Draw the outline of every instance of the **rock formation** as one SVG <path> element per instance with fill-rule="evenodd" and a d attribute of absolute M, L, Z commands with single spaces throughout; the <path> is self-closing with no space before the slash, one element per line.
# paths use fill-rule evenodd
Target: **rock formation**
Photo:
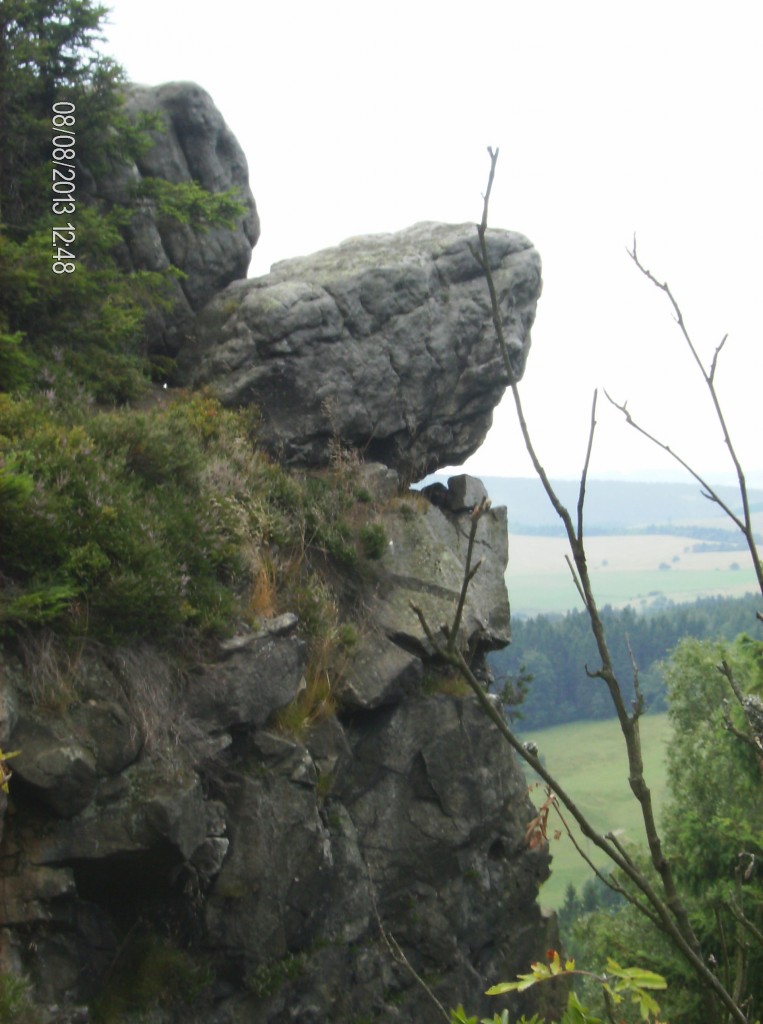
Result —
<path fill-rule="evenodd" d="M 390 543 L 357 593 L 361 639 L 345 680 L 338 716 L 326 718 L 300 738 L 273 729 L 273 715 L 298 693 L 306 661 L 296 616 L 287 615 L 222 643 L 218 658 L 180 677 L 152 648 L 84 653 L 66 681 L 50 677 L 45 649 L 27 652 L 27 668 L 7 657 L 1 690 L 3 749 L 18 748 L 2 852 L 0 970 L 27 975 L 43 1004 L 85 1005 L 115 975 L 129 937 L 169 923 L 190 962 L 205 964 L 205 984 L 195 1005 L 166 1003 L 155 1024 L 276 1024 L 356 1020 L 437 1022 L 439 1017 L 426 994 L 391 955 L 386 942 L 393 938 L 447 1006 L 462 1001 L 476 1012 L 494 1012 L 482 994 L 489 983 L 511 976 L 543 953 L 550 939 L 535 898 L 548 869 L 548 853 L 526 848 L 523 832 L 533 813 L 522 774 L 509 750 L 472 697 L 448 695 L 448 682 L 407 602 L 413 595 L 435 627 L 451 617 L 460 584 L 469 516 L 459 502 L 485 493 L 473 478 L 454 478 L 443 509 L 414 494 L 391 497 L 392 474 L 381 466 L 363 466 L 361 481 L 386 508 L 381 523 Z M 505 509 L 480 521 L 475 557 L 485 556 L 464 614 L 463 637 L 477 657 L 508 638 Z"/>
<path fill-rule="evenodd" d="M 233 283 L 217 295 L 196 318 L 190 341 L 180 353 L 181 381 L 194 386 L 211 385 L 226 405 L 254 404 L 263 412 L 262 440 L 285 463 L 326 465 L 337 439 L 415 480 L 440 467 L 460 463 L 481 445 L 508 381 L 496 343 L 485 276 L 479 260 L 475 226 L 424 223 L 395 234 L 354 238 L 333 249 L 276 264 L 267 276 Z M 490 230 L 486 240 L 515 375 L 522 376 L 541 283 L 539 255 L 525 237 L 508 231 Z"/>
<path fill-rule="evenodd" d="M 175 266 L 186 276 L 171 283 L 172 302 L 161 323 L 150 325 L 152 346 L 175 352 L 195 312 L 230 282 L 245 277 L 260 228 L 256 205 L 249 186 L 247 162 L 242 149 L 208 94 L 195 83 L 171 83 L 156 87 L 131 85 L 127 88 L 126 113 L 134 120 L 142 115 L 159 116 L 164 128 L 149 132 L 154 145 L 131 164 L 115 166 L 108 175 L 81 182 L 83 190 L 106 201 L 123 201 L 147 178 L 161 179 L 177 184 L 195 182 L 214 195 L 234 189 L 245 210 L 233 227 L 197 228 L 157 214 L 153 203 L 145 200 L 124 231 L 125 243 L 124 260 L 129 269 L 159 271 Z"/>
<path fill-rule="evenodd" d="M 522 773 L 496 729 L 440 662 L 410 603 L 420 605 L 435 633 L 452 618 L 463 576 L 471 508 L 485 496 L 480 482 L 462 475 L 423 494 L 406 490 L 405 483 L 477 449 L 506 386 L 473 227 L 422 224 L 396 235 L 354 239 L 333 250 L 279 264 L 264 278 L 242 281 L 259 228 L 241 151 L 205 92 L 191 84 L 130 88 L 129 111 L 161 111 L 168 128 L 135 166 L 88 185 L 91 195 L 113 198 L 147 176 L 198 182 L 215 192 L 237 186 L 248 209 L 236 228 L 199 233 L 160 219 L 149 204 L 126 232 L 125 261 L 135 268 L 183 268 L 172 312 L 156 327 L 154 343 L 179 354 L 182 378 L 190 386 L 211 385 L 231 406 L 255 402 L 262 412 L 261 441 L 286 462 L 319 468 L 350 448 L 365 454 L 354 486 L 373 504 L 383 545 L 361 571 L 333 566 L 356 625 L 358 640 L 336 689 L 338 708 L 295 735 L 277 727 L 277 716 L 306 685 L 303 626 L 290 611 L 182 661 L 141 643 L 123 649 L 86 647 L 57 659 L 45 634 L 0 653 L 0 751 L 14 751 L 9 797 L 0 786 L 0 974 L 29 978 L 41 1024 L 87 1024 L 90 1004 L 100 998 L 102 1019 L 127 1024 L 323 1024 L 327 1021 L 434 1024 L 442 1014 L 394 951 L 398 947 L 443 1004 L 491 1015 L 498 1006 L 482 997 L 486 986 L 523 970 L 554 941 L 537 903 L 538 887 L 548 873 L 549 853 L 525 845 L 525 827 L 534 814 Z M 509 640 L 506 509 L 494 509 L 480 520 L 474 556 L 482 561 L 463 612 L 460 641 L 484 673 L 484 654 Z M 520 234 L 490 231 L 489 253 L 516 375 L 523 372 L 541 280 L 537 253 Z M 532 993 L 511 1003 L 512 1013 L 539 1008 Z"/>

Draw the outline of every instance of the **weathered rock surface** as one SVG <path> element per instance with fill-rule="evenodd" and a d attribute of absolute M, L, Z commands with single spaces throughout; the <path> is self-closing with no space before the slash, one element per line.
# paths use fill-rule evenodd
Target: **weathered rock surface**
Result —
<path fill-rule="evenodd" d="M 211 385 L 226 405 L 256 404 L 263 414 L 263 441 L 287 463 L 327 464 L 336 442 L 362 450 L 367 458 L 399 469 L 412 480 L 445 465 L 459 464 L 482 443 L 507 382 L 494 331 L 486 280 L 477 252 L 475 225 L 421 224 L 395 234 L 354 238 L 333 249 L 276 264 L 267 276 L 234 283 L 214 297 L 195 321 L 191 339 L 180 355 L 181 380 L 194 386 Z M 514 371 L 522 376 L 541 285 L 540 259 L 528 239 L 510 231 L 488 231 L 488 251 Z"/>
<path fill-rule="evenodd" d="M 374 584 L 365 598 L 367 628 L 344 681 L 344 700 L 349 707 L 368 708 L 395 701 L 415 691 L 433 650 L 413 606 L 420 608 L 432 630 L 443 640 L 442 625 L 451 622 L 461 590 L 473 508 L 487 495 L 480 481 L 465 474 L 451 477 L 437 506 L 412 495 L 382 519 L 389 546 L 379 564 Z M 471 566 L 481 563 L 468 591 L 459 632 L 459 643 L 481 658 L 487 651 L 501 648 L 510 641 L 509 606 L 504 577 L 508 559 L 508 537 L 506 508 L 495 508 L 483 515 L 477 526 Z"/>
<path fill-rule="evenodd" d="M 153 202 L 145 200 L 125 231 L 125 263 L 132 269 L 159 271 L 175 265 L 186 276 L 172 285 L 172 307 L 160 322 L 153 325 L 153 342 L 175 352 L 194 313 L 229 283 L 246 276 L 253 248 L 259 236 L 259 218 L 249 185 L 247 163 L 243 151 L 207 92 L 194 83 L 182 82 L 152 87 L 130 84 L 127 89 L 126 109 L 130 116 L 157 115 L 163 120 L 164 130 L 149 132 L 155 144 L 132 165 L 115 167 L 110 174 L 82 185 L 89 191 L 108 200 L 122 200 L 147 178 L 160 178 L 178 185 L 195 181 L 214 195 L 234 188 L 245 211 L 232 227 L 197 228 L 157 214 Z"/>
<path fill-rule="evenodd" d="M 322 720 L 298 739 L 274 730 L 273 717 L 300 687 L 306 656 L 295 615 L 284 615 L 222 643 L 218 661 L 178 677 L 148 648 L 84 655 L 56 710 L 38 707 L 39 684 L 9 656 L 0 687 L 6 749 L 20 748 L 0 853 L 0 968 L 29 977 L 50 1021 L 89 1020 L 84 1006 L 128 966 L 139 972 L 141 949 L 149 949 L 151 972 L 169 971 L 148 1011 L 134 979 L 125 983 L 136 992 L 120 1019 L 129 1024 L 148 1018 L 155 1024 L 314 1024 L 371 1018 L 385 1024 L 433 1024 L 440 1019 L 429 998 L 390 954 L 384 935 L 393 937 L 446 1006 L 462 1002 L 479 1015 L 495 1012 L 482 995 L 488 984 L 522 971 L 555 940 L 536 903 L 539 884 L 548 875 L 548 852 L 526 848 L 523 833 L 534 812 L 514 756 L 473 699 L 438 691 L 441 669 L 408 600 L 415 599 L 435 628 L 452 617 L 462 578 L 471 504 L 481 501 L 485 489 L 471 477 L 452 478 L 438 506 L 414 491 L 399 496 L 387 470 L 367 464 L 358 477 L 371 492 L 390 543 L 354 581 L 363 628 L 347 674 L 338 715 Z M 464 611 L 461 636 L 479 665 L 482 654 L 508 637 L 505 510 L 497 509 L 480 520 L 474 558 L 484 558 Z M 178 956 L 188 977 L 204 968 L 205 985 L 191 1002 L 175 992 Z M 164 968 L 156 967 L 156 935 L 180 945 Z M 537 1008 L 519 999 L 512 1012 Z M 56 698 L 49 682 L 44 691 L 48 704 Z"/>

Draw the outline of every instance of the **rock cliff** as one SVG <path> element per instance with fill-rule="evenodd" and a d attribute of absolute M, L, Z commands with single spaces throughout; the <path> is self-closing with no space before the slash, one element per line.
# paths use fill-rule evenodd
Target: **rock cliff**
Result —
<path fill-rule="evenodd" d="M 359 649 L 349 665 L 338 710 L 296 737 L 274 727 L 274 716 L 302 687 L 306 653 L 296 617 L 288 614 L 224 642 L 217 657 L 179 669 L 154 649 L 84 650 L 65 678 L 55 677 L 43 643 L 27 654 L 26 665 L 6 656 L 2 687 L 2 748 L 17 748 L 2 850 L 0 961 L 3 970 L 29 977 L 43 1005 L 83 1005 L 94 1000 L 126 969 L 149 970 L 139 957 L 162 957 L 146 936 L 170 936 L 183 953 L 186 972 L 204 970 L 195 1004 L 160 1000 L 153 1021 L 216 1024 L 346 1021 L 439 1021 L 438 1011 L 387 945 L 396 942 L 443 1003 L 490 1010 L 482 994 L 489 983 L 519 971 L 548 945 L 547 926 L 536 903 L 538 885 L 548 874 L 548 853 L 526 849 L 523 832 L 534 812 L 514 757 L 479 708 L 438 665 L 407 602 L 413 594 L 435 625 L 450 617 L 459 589 L 469 514 L 430 505 L 420 497 L 391 497 L 389 470 L 365 465 L 362 482 L 389 504 L 381 521 L 390 544 L 356 594 L 365 605 Z M 507 640 L 508 608 L 503 578 L 507 555 L 505 509 L 481 521 L 477 547 L 485 558 L 464 617 L 463 638 L 480 664 L 483 652 Z M 467 487 L 473 496 L 483 493 L 477 481 L 457 477 L 451 486 L 454 505 Z M 117 1020 L 138 1021 L 141 1007 L 127 999 Z"/>
<path fill-rule="evenodd" d="M 508 380 L 496 345 L 489 299 L 474 226 L 423 223 L 393 235 L 360 237 L 314 255 L 278 263 L 265 277 L 235 282 L 218 294 L 197 317 L 189 341 L 180 354 L 181 380 L 194 386 L 210 385 L 228 405 L 254 404 L 262 411 L 264 436 L 272 451 L 288 463 L 327 465 L 336 435 L 370 459 L 395 467 L 410 479 L 418 479 L 441 466 L 459 464 L 482 444 Z M 524 371 L 541 283 L 539 255 L 526 238 L 510 231 L 490 230 L 487 237 L 488 252 L 516 377 Z"/>
<path fill-rule="evenodd" d="M 482 995 L 487 986 L 527 968 L 552 942 L 553 927 L 537 906 L 538 887 L 548 873 L 548 851 L 526 847 L 525 827 L 535 813 L 516 760 L 468 692 L 440 662 L 410 605 L 419 604 L 435 632 L 451 620 L 463 577 L 471 509 L 486 495 L 480 482 L 464 475 L 422 493 L 408 491 L 408 481 L 479 446 L 505 385 L 492 334 L 484 280 L 471 227 L 421 225 L 391 237 L 355 239 L 329 252 L 279 265 L 264 279 L 241 281 L 258 228 L 242 154 L 208 97 L 194 85 L 131 90 L 131 109 L 163 110 L 168 127 L 143 162 L 93 186 L 98 195 L 116 194 L 139 175 L 199 181 L 215 192 L 235 184 L 246 198 L 247 211 L 237 226 L 201 237 L 159 221 L 151 210 L 126 238 L 126 259 L 145 268 L 179 265 L 187 274 L 157 343 L 180 350 L 181 373 L 190 385 L 210 384 L 231 405 L 255 402 L 263 413 L 259 437 L 275 456 L 307 467 L 317 483 L 326 464 L 348 459 L 355 502 L 374 511 L 373 553 L 361 564 L 323 557 L 322 564 L 352 623 L 352 643 L 326 704 L 292 727 L 283 716 L 305 688 L 308 627 L 293 611 L 247 619 L 214 650 L 200 644 L 172 652 L 137 640 L 129 646 L 58 646 L 50 633 L 34 631 L 5 646 L 0 665 L 0 750 L 18 752 L 0 766 L 11 775 L 8 795 L 0 786 L 0 975 L 29 979 L 33 1001 L 28 1017 L 44 1024 L 287 1024 L 435 1022 L 442 1018 L 431 997 L 482 1015 L 498 1008 Z M 459 639 L 477 672 L 486 674 L 485 654 L 509 641 L 506 509 L 493 509 L 480 520 L 474 555 L 482 560 L 464 609 Z M 493 230 L 488 245 L 517 374 L 524 370 L 540 280 L 538 254 L 522 236 Z M 514 999 L 511 1013 L 537 1009 L 532 995 Z"/>

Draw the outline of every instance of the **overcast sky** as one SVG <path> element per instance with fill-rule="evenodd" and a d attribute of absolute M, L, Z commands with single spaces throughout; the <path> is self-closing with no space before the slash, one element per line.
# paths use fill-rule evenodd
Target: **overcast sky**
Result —
<path fill-rule="evenodd" d="M 639 275 L 625 252 L 636 231 L 643 261 L 672 285 L 701 355 L 708 360 L 724 334 L 730 335 L 718 369 L 718 386 L 735 441 L 752 481 L 763 486 L 760 421 L 763 266 L 763 5 L 756 0 L 698 3 L 685 0 L 472 0 L 468 4 L 437 0 L 266 0 L 219 0 L 198 6 L 176 0 L 117 0 L 112 3 L 106 50 L 140 83 L 193 79 L 209 91 L 246 153 L 263 229 L 249 275 L 263 274 L 277 260 L 331 246 L 352 235 L 401 229 L 420 220 L 478 221 L 488 168 L 487 145 L 501 148 L 490 218 L 492 225 L 526 233 L 542 254 L 544 282 L 522 394 L 539 453 L 551 475 L 575 477 L 583 461 L 593 389 L 603 387 L 714 480 L 731 470 L 707 394 L 661 295 Z M 636 478 L 677 478 L 670 459 L 637 437 L 600 395 L 598 428 L 591 473 Z M 532 475 L 506 399 L 488 439 L 466 468 L 481 474 Z"/>

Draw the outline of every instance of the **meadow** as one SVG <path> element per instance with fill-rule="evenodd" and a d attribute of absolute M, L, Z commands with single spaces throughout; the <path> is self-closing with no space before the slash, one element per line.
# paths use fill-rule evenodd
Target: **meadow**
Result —
<path fill-rule="evenodd" d="M 589 566 L 599 606 L 621 607 L 630 604 L 638 611 L 670 601 L 678 603 L 716 595 L 739 597 L 757 588 L 746 550 L 696 552 L 696 539 L 677 536 L 653 535 L 607 535 L 589 537 L 586 542 Z M 513 615 L 533 615 L 565 612 L 582 606 L 564 558 L 568 548 L 564 538 L 510 534 L 509 562 L 506 577 Z"/>
<path fill-rule="evenodd" d="M 642 830 L 639 806 L 632 794 L 628 782 L 627 761 L 619 728 L 615 719 L 593 722 L 577 722 L 536 731 L 521 732 L 521 740 L 535 742 L 546 766 L 564 785 L 594 826 L 604 832 L 615 831 L 622 842 L 641 843 Z M 551 877 L 543 886 L 540 893 L 540 904 L 557 909 L 563 904 L 566 887 L 571 883 L 578 889 L 594 875 L 573 846 L 568 836 L 563 834 L 560 839 L 549 838 L 553 860 Z M 658 813 L 664 802 L 667 786 L 665 755 L 672 731 L 667 714 L 647 714 L 641 721 L 645 774 Z M 598 866 L 606 864 L 606 858 L 577 832 L 577 839 Z M 543 785 L 536 787 L 537 777 L 528 775 L 532 799 L 538 805 L 546 798 Z M 549 836 L 562 825 L 553 813 L 549 820 Z"/>

